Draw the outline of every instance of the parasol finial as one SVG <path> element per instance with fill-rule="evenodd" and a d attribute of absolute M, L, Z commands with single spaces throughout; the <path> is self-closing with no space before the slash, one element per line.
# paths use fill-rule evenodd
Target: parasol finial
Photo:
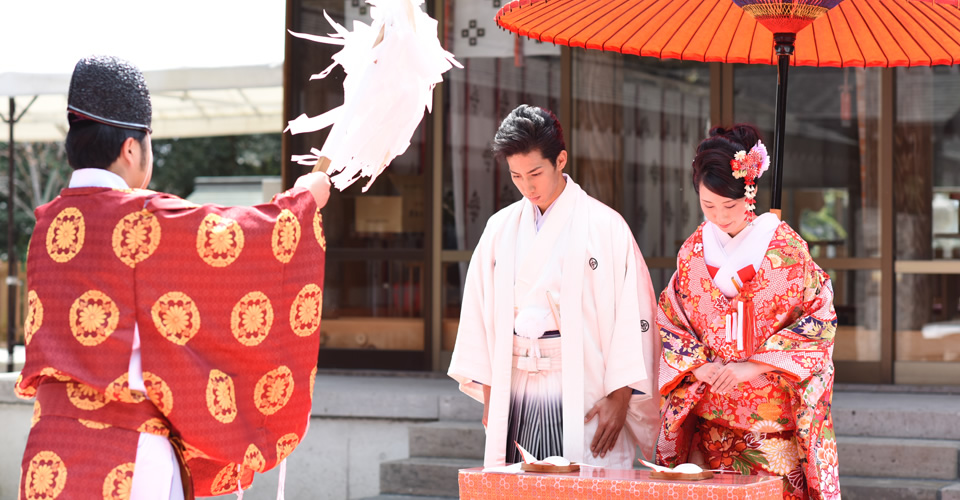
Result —
<path fill-rule="evenodd" d="M 734 0 L 735 3 L 752 16 L 762 25 L 774 33 L 797 33 L 832 8 L 839 4 L 843 0 Z"/>

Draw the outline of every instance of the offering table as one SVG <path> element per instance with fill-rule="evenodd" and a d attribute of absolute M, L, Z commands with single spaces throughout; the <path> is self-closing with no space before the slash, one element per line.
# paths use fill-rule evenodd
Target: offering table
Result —
<path fill-rule="evenodd" d="M 579 472 L 553 474 L 525 472 L 518 473 L 484 472 L 482 468 L 463 469 L 459 471 L 459 490 L 461 500 L 491 500 L 495 499 L 540 500 L 646 499 L 695 500 L 705 499 L 718 500 L 749 499 L 754 500 L 782 500 L 783 478 L 766 476 L 744 476 L 737 474 L 715 474 L 713 478 L 696 481 L 674 481 L 651 478 L 649 470 L 609 470 L 597 468 L 582 467 Z"/>

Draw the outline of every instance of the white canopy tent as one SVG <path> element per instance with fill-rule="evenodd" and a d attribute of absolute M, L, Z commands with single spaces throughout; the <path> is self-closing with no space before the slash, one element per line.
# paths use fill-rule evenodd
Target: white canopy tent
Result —
<path fill-rule="evenodd" d="M 168 0 L 164 2 L 117 0 L 2 0 L 0 4 L 0 111 L 0 142 L 10 141 L 10 121 L 20 117 L 13 126 L 13 141 L 22 142 L 63 141 L 67 132 L 66 109 L 70 78 L 77 60 L 90 55 L 114 55 L 131 61 L 143 71 L 152 95 L 154 138 L 244 134 L 282 131 L 282 69 L 285 33 L 285 2 L 274 0 Z M 15 296 L 19 283 L 13 258 L 8 263 L 7 369 L 12 372 L 15 331 Z M 13 233 L 13 203 L 7 203 L 8 256 L 16 255 Z M 5 169 L 7 192 L 14 192 L 13 156 Z M 10 101 L 17 110 L 11 114 Z"/>
<path fill-rule="evenodd" d="M 36 99 L 14 128 L 16 142 L 63 140 L 67 131 L 66 102 L 72 68 L 81 57 L 97 54 L 115 55 L 133 62 L 144 72 L 152 97 L 154 138 L 162 138 L 281 132 L 284 125 L 282 114 L 282 70 L 285 30 L 285 3 L 274 0 L 169 0 L 162 3 L 109 0 L 72 1 L 66 0 L 0 1 L 0 19 L 4 19 L 4 29 L 0 30 L 0 97 L 15 97 L 18 116 L 36 95 Z M 9 134 L 7 123 L 0 123 L 0 141 L 6 141 Z M 7 99 L 1 99 L 0 112 L 9 120 Z"/>

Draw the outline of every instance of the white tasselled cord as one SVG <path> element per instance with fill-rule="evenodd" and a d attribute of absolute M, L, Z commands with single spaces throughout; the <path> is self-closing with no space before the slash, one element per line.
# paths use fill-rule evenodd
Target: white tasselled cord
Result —
<path fill-rule="evenodd" d="M 278 485 L 278 489 L 277 500 L 285 500 L 284 492 L 286 472 L 286 458 L 280 462 Z"/>
<path fill-rule="evenodd" d="M 725 342 L 731 342 L 732 338 L 731 325 L 731 314 L 727 313 L 725 317 Z"/>
<path fill-rule="evenodd" d="M 279 468 L 278 487 L 277 500 L 285 500 L 285 492 L 284 492 L 286 472 L 286 459 L 281 461 Z M 242 472 L 242 465 L 238 465 L 238 479 L 237 500 L 243 500 L 243 491 L 240 476 Z"/>
<path fill-rule="evenodd" d="M 731 314 L 731 341 L 735 343 L 737 332 L 738 319 L 738 314 L 735 310 Z"/>
<path fill-rule="evenodd" d="M 238 488 L 236 493 L 237 495 L 237 500 L 243 500 L 243 491 L 241 482 L 242 480 L 242 465 L 238 464 L 237 468 L 238 472 Z"/>
<path fill-rule="evenodd" d="M 744 340 L 743 336 L 744 320 L 744 315 L 743 302 L 738 302 L 737 309 L 738 309 L 737 338 L 737 351 L 739 352 L 744 350 Z"/>

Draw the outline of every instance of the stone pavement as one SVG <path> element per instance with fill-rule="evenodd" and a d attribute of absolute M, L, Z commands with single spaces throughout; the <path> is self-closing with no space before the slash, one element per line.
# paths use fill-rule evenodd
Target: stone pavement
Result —
<path fill-rule="evenodd" d="M 373 497 L 410 500 L 456 496 L 456 468 L 479 463 L 482 453 L 481 405 L 458 392 L 455 382 L 440 374 L 331 371 L 317 375 L 310 432 L 288 461 L 286 499 L 351 499 Z M 960 500 L 960 387 L 873 386 L 838 384 L 834 397 L 834 418 L 838 436 L 842 493 L 845 499 L 903 499 Z M 0 450 L 0 500 L 15 499 L 20 457 L 25 446 L 33 402 L 16 400 L 12 388 L 17 374 L 0 374 Z M 277 470 L 258 477 L 246 498 L 272 498 L 276 496 Z"/>

